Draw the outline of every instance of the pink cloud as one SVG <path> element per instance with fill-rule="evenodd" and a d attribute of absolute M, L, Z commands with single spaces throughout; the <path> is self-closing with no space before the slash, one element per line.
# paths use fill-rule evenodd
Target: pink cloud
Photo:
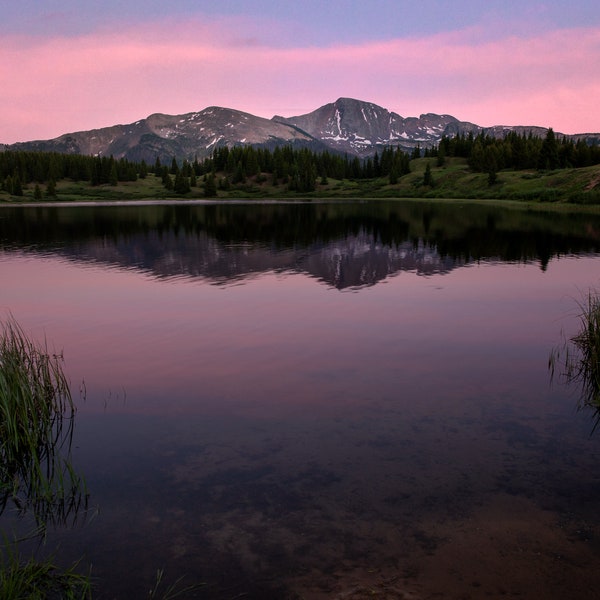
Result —
<path fill-rule="evenodd" d="M 51 137 L 67 132 L 135 121 L 154 112 L 185 113 L 213 105 L 229 106 L 267 117 L 277 114 L 292 115 L 310 111 L 343 95 L 376 102 L 405 116 L 415 116 L 423 112 L 447 113 L 482 125 L 521 124 L 549 126 L 566 133 L 600 131 L 600 117 L 596 105 L 600 90 L 600 31 L 593 28 L 564 30 L 529 36 L 519 35 L 490 40 L 478 30 L 355 45 L 291 48 L 269 44 L 254 34 L 241 36 L 238 23 L 196 21 L 148 26 L 129 31 L 101 31 L 77 38 L 38 39 L 13 36 L 0 39 L 0 142 L 10 142 Z"/>

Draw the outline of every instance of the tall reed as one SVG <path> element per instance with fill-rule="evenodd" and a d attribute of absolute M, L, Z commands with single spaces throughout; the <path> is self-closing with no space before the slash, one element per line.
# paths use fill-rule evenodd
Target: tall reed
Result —
<path fill-rule="evenodd" d="M 85 483 L 72 466 L 70 455 L 75 409 L 67 379 L 62 369 L 62 356 L 49 353 L 46 344 L 40 345 L 31 341 L 12 317 L 2 325 L 0 337 L 0 514 L 10 498 L 22 510 L 32 508 L 38 523 L 44 525 L 50 520 L 63 517 L 74 512 L 86 498 Z"/>
<path fill-rule="evenodd" d="M 77 572 L 78 562 L 66 569 L 59 568 L 52 557 L 43 560 L 39 560 L 32 556 L 26 557 L 21 554 L 16 544 L 5 541 L 3 547 L 3 551 L 0 555 L 0 595 L 3 600 L 23 600 L 27 599 L 52 600 L 88 600 L 92 597 L 91 580 L 90 575 L 83 575 Z"/>
<path fill-rule="evenodd" d="M 0 333 L 0 515 L 11 499 L 21 514 L 32 509 L 37 525 L 37 532 L 43 536 L 49 522 L 65 522 L 69 516 L 75 517 L 80 506 L 86 503 L 87 493 L 84 481 L 76 472 L 71 461 L 70 451 L 73 435 L 75 409 L 67 379 L 62 369 L 62 356 L 49 353 L 46 344 L 42 346 L 31 341 L 12 317 L 1 326 Z M 52 559 L 37 560 L 34 556 L 22 557 L 18 542 L 10 542 L 5 538 L 0 548 L 0 597 L 7 600 L 30 598 L 83 599 L 91 597 L 90 577 L 76 573 L 77 564 L 65 570 L 55 565 Z"/>
<path fill-rule="evenodd" d="M 581 406 L 589 407 L 594 410 L 594 431 L 600 423 L 600 296 L 595 291 L 589 291 L 586 300 L 580 303 L 580 331 L 559 347 L 550 352 L 549 367 L 552 379 L 555 374 L 557 363 L 561 365 L 560 378 L 565 383 L 579 386 L 579 400 Z"/>

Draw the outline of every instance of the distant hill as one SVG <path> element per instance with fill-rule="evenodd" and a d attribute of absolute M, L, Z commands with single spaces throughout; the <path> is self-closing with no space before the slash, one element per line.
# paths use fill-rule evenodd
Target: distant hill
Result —
<path fill-rule="evenodd" d="M 483 132 L 494 137 L 503 137 L 509 130 L 543 137 L 548 129 L 536 126 L 496 126 L 487 128 L 446 115 L 428 114 L 405 118 L 375 104 L 349 98 L 340 98 L 307 114 L 293 117 L 275 116 L 270 120 L 229 108 L 209 107 L 201 111 L 179 115 L 155 114 L 131 124 L 65 134 L 50 140 L 26 141 L 0 147 L 11 150 L 53 151 L 71 154 L 111 156 L 137 161 L 154 162 L 158 156 L 161 160 L 205 158 L 218 146 L 250 145 L 272 149 L 277 146 L 285 145 L 337 152 L 359 157 L 366 157 L 387 146 L 399 146 L 408 152 L 417 147 L 426 148 L 438 144 L 442 136 Z M 600 132 L 564 136 L 574 140 L 583 139 L 589 144 L 600 144 Z M 565 135 L 557 132 L 559 138 Z"/>

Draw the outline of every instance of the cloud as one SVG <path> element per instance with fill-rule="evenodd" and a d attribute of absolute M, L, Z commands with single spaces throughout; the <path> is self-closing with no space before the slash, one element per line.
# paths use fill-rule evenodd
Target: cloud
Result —
<path fill-rule="evenodd" d="M 256 29 L 238 21 L 170 21 L 130 29 L 104 30 L 78 37 L 41 38 L 6 35 L 0 42 L 0 141 L 9 142 L 52 137 L 66 132 L 134 121 L 154 112 L 185 113 L 213 105 L 229 106 L 264 116 L 301 114 L 344 95 L 375 102 L 406 117 L 426 112 L 442 112 L 483 125 L 524 124 L 551 126 L 566 133 L 600 130 L 600 118 L 595 107 L 600 89 L 600 30 L 592 28 L 567 29 L 544 33 L 487 38 L 481 30 L 471 29 L 458 32 L 353 45 L 291 48 L 268 42 Z M 283 32 L 273 32 L 272 37 L 279 38 Z"/>

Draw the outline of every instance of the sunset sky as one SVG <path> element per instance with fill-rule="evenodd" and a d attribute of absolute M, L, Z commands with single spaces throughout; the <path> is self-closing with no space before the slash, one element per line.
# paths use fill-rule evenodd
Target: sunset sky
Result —
<path fill-rule="evenodd" d="M 132 122 L 156 112 L 181 114 L 216 105 L 247 111 L 264 117 L 301 115 L 343 96 L 373 102 L 406 117 L 428 112 L 447 114 L 482 125 L 541 125 L 566 133 L 600 132 L 600 11 L 597 0 L 548 1 L 478 0 L 367 0 L 305 0 L 290 2 L 279 0 L 142 0 L 89 2 L 80 0 L 23 0 L 5 3 L 0 21 L 0 143 L 52 138 L 64 133 Z"/>

